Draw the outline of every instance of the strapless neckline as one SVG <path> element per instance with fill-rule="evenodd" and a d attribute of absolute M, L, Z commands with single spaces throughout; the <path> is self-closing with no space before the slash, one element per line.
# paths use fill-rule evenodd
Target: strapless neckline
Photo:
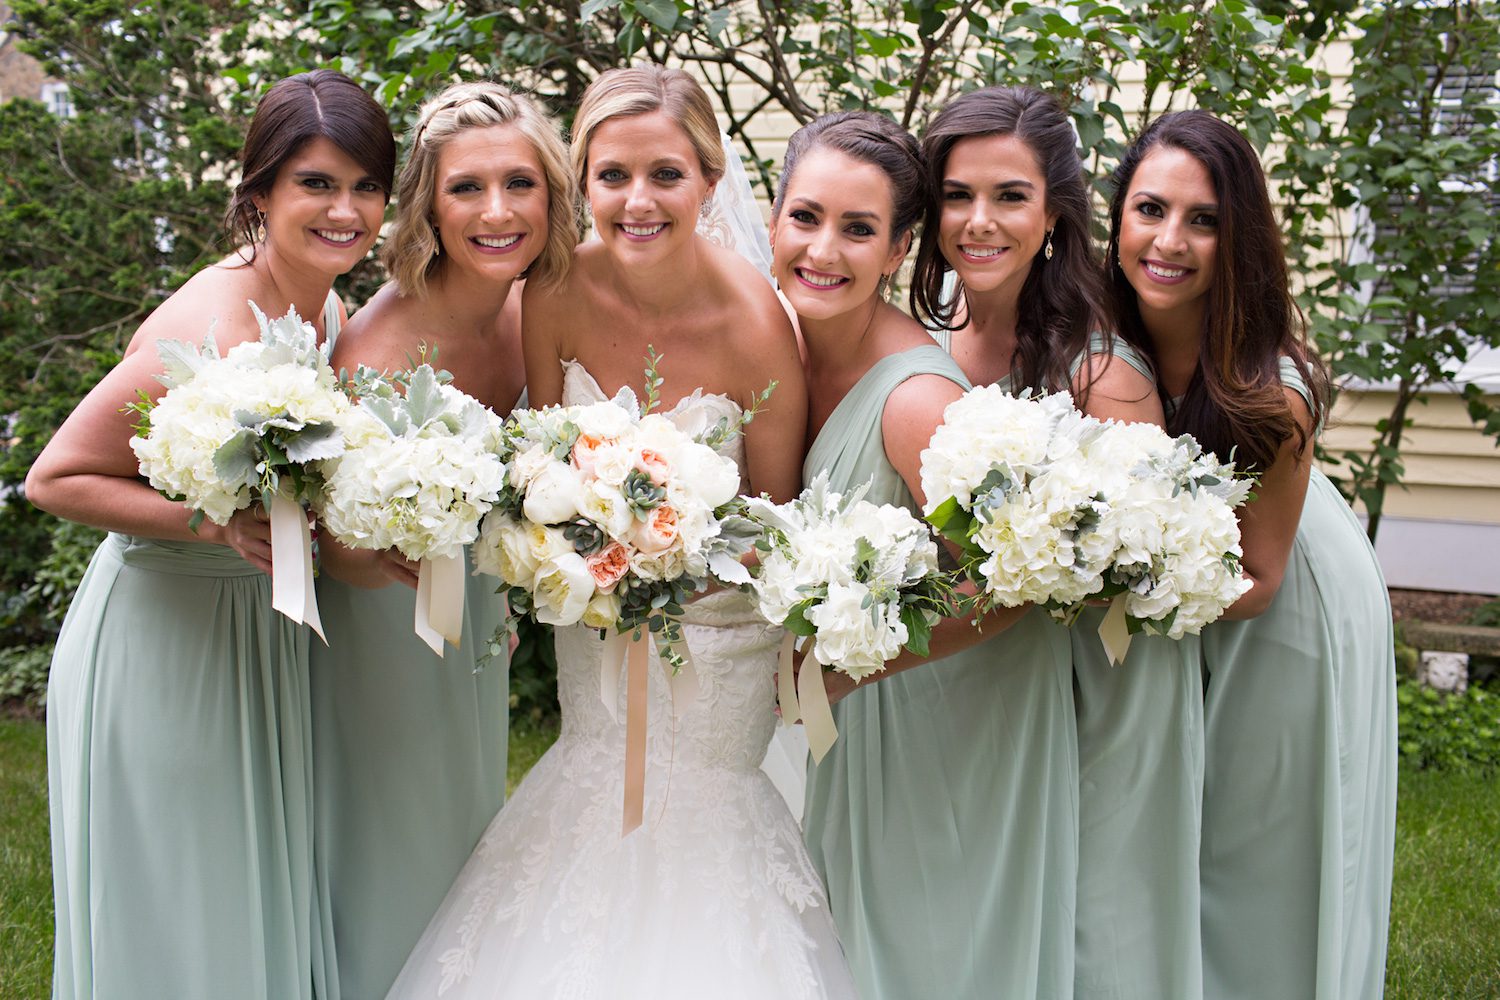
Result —
<path fill-rule="evenodd" d="M 565 401 L 576 398 L 580 391 L 598 402 L 612 398 L 577 358 L 568 358 L 562 362 L 562 397 Z M 737 417 L 745 409 L 723 393 L 707 393 L 700 386 L 660 412 L 664 415 L 676 414 L 694 403 L 717 402 L 729 407 Z M 634 397 L 634 390 L 625 385 L 630 394 Z M 568 391 L 570 384 L 574 391 Z"/>

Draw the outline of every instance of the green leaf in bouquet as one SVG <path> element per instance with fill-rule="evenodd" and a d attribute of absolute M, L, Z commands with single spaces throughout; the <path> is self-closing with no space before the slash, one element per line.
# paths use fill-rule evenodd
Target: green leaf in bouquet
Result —
<path fill-rule="evenodd" d="M 406 409 L 397 397 L 388 397 L 364 398 L 359 405 L 377 419 L 396 437 L 404 437 L 410 427 Z"/>
<path fill-rule="evenodd" d="M 658 371 L 658 366 L 662 356 L 656 352 L 653 345 L 647 345 L 646 366 L 644 372 L 645 401 L 640 406 L 640 415 L 643 416 L 653 411 L 660 401 L 660 390 L 663 380 Z"/>
<path fill-rule="evenodd" d="M 853 573 L 855 579 L 864 582 L 868 580 L 870 571 L 879 556 L 879 550 L 864 537 L 858 537 L 855 542 L 855 547 Z"/>
<path fill-rule="evenodd" d="M 806 613 L 817 601 L 818 597 L 814 596 L 797 603 L 790 608 L 783 625 L 786 630 L 798 636 L 810 637 L 816 635 L 816 627 L 806 618 Z"/>
<path fill-rule="evenodd" d="M 922 609 L 916 604 L 908 603 L 901 608 L 900 619 L 907 629 L 908 637 L 905 647 L 916 655 L 924 657 L 928 655 L 932 627 Z"/>
<path fill-rule="evenodd" d="M 210 324 L 201 351 L 186 342 L 177 340 L 159 340 L 156 344 L 157 352 L 164 366 L 164 371 L 156 380 L 169 389 L 189 380 L 210 362 L 219 359 L 217 344 L 213 337 L 213 330 L 217 323 L 216 317 Z"/>
<path fill-rule="evenodd" d="M 736 558 L 728 552 L 720 550 L 710 553 L 707 560 L 710 572 L 719 580 L 725 584 L 744 585 L 752 583 L 753 579 L 748 569 Z"/>
<path fill-rule="evenodd" d="M 345 452 L 345 444 L 339 427 L 331 421 L 303 425 L 301 430 L 285 439 L 287 457 L 296 464 L 337 458 Z"/>
<path fill-rule="evenodd" d="M 424 364 L 414 370 L 407 385 L 406 404 L 409 419 L 413 427 L 422 427 L 430 421 L 441 416 L 446 408 L 446 401 L 440 390 L 440 383 L 432 366 Z"/>
<path fill-rule="evenodd" d="M 248 485 L 256 482 L 260 479 L 258 442 L 260 437 L 254 430 L 246 428 L 237 432 L 228 439 L 215 451 L 213 459 L 216 475 L 225 482 Z"/>

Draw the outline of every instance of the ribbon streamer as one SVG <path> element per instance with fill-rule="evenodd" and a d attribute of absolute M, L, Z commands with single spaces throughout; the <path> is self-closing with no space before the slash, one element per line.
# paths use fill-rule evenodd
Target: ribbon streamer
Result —
<path fill-rule="evenodd" d="M 822 666 L 810 656 L 804 660 L 797 679 L 797 692 L 810 750 L 815 763 L 819 764 L 837 739 L 838 733 L 831 711 L 824 682 Z"/>
<path fill-rule="evenodd" d="M 639 631 L 632 639 L 628 653 L 627 672 L 626 745 L 622 832 L 622 838 L 640 827 L 643 819 L 646 766 L 648 695 L 648 639 Z"/>
<path fill-rule="evenodd" d="M 785 632 L 781 642 L 777 673 L 778 701 L 781 710 L 782 726 L 790 727 L 801 719 L 801 710 L 796 691 L 797 681 L 793 653 L 797 637 L 792 632 Z"/>
<path fill-rule="evenodd" d="M 1118 667 L 1124 662 L 1132 639 L 1129 629 L 1125 604 L 1125 594 L 1119 594 L 1113 600 L 1099 627 L 1099 635 L 1112 666 Z"/>
<path fill-rule="evenodd" d="M 444 654 L 444 639 L 456 648 L 461 648 L 464 601 L 463 556 L 437 556 L 425 558 L 420 563 L 414 622 L 415 633 L 441 658 Z"/>
<path fill-rule="evenodd" d="M 306 516 L 301 505 L 282 493 L 274 493 L 271 498 L 269 513 L 272 548 L 272 607 L 294 622 L 306 625 L 327 643 L 320 620 L 313 583 L 313 569 L 310 531 Z"/>

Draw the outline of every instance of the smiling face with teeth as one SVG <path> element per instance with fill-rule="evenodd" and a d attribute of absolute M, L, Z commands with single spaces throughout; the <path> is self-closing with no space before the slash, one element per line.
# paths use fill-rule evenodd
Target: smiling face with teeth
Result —
<path fill-rule="evenodd" d="M 772 223 L 773 271 L 782 292 L 800 318 L 818 320 L 832 318 L 869 303 L 878 290 L 881 276 L 898 268 L 910 242 L 906 237 L 892 243 L 891 221 L 894 212 L 892 182 L 880 168 L 832 148 L 815 148 L 799 161 L 782 194 L 780 208 Z"/>
<path fill-rule="evenodd" d="M 346 272 L 367 254 L 374 242 L 383 217 L 387 199 L 385 190 L 351 157 L 330 140 L 319 135 L 283 162 L 269 191 L 252 199 L 256 208 L 265 213 L 267 237 L 265 246 L 281 261 L 298 270 L 332 277 Z"/>
<path fill-rule="evenodd" d="M 1034 150 L 1014 134 L 992 134 L 963 139 L 954 144 L 942 169 L 942 206 L 939 237 L 940 252 L 963 283 L 967 295 L 1018 296 L 1042 248 L 1047 230 L 1056 224 L 1056 214 L 1047 212 L 1045 176 Z"/>
<path fill-rule="evenodd" d="M 607 119 L 596 127 L 588 143 L 586 192 L 598 236 L 610 253 L 636 267 L 658 263 L 669 258 L 691 241 L 700 208 L 713 189 L 688 134 L 669 114 L 660 111 Z"/>
<path fill-rule="evenodd" d="M 1212 285 L 1218 244 L 1218 199 L 1208 169 L 1194 155 L 1173 146 L 1159 145 L 1142 158 L 1131 179 L 1120 220 L 1118 264 L 1135 292 L 1142 317 L 1150 327 L 1154 322 L 1185 322 L 1200 327 L 1207 293 Z"/>
<path fill-rule="evenodd" d="M 442 243 L 442 267 L 472 272 L 492 281 L 513 281 L 533 263 L 546 245 L 548 230 L 549 191 L 545 171 L 538 152 L 513 124 L 470 128 L 453 136 L 439 149 L 435 170 L 435 188 L 431 219 Z"/>

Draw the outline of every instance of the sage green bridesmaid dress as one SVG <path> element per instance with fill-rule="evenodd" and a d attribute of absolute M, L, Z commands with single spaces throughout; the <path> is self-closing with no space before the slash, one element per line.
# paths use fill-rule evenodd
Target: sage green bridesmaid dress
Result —
<path fill-rule="evenodd" d="M 1203 696 L 1199 639 L 1191 635 L 1179 641 L 1142 634 L 1134 636 L 1125 662 L 1116 668 L 1109 662 L 1097 633 L 1106 609 L 1089 608 L 1071 629 L 1079 750 L 1080 800 L 1075 996 L 1092 1000 L 1197 1000 L 1203 996 L 1199 915 L 1199 848 L 1203 770 Z M 1128 344 L 1116 338 L 1112 354 L 1156 383 L 1150 364 Z M 1096 335 L 1090 352 L 1100 354 L 1105 348 Z"/>
<path fill-rule="evenodd" d="M 224 545 L 156 540 L 111 533 L 97 550 L 69 608 L 56 648 L 49 680 L 47 714 L 49 787 L 56 928 L 53 995 L 58 1000 L 160 1000 L 167 997 L 224 1000 L 306 1000 L 330 996 L 332 958 L 323 935 L 328 904 L 315 873 L 308 631 L 271 609 L 271 579 Z M 337 330 L 337 303 L 330 296 L 325 329 Z"/>
<path fill-rule="evenodd" d="M 1391 610 L 1381 571 L 1360 523 L 1333 485 L 1315 467 L 1281 586 L 1267 611 L 1253 620 L 1213 623 L 1204 630 L 1206 756 L 1201 859 L 1205 995 L 1220 1000 L 1294 997 L 1315 1000 L 1365 1000 L 1383 995 L 1396 807 L 1396 718 Z M 1307 397 L 1306 388 L 1289 362 L 1282 363 L 1282 381 Z"/>
<path fill-rule="evenodd" d="M 481 661 L 503 613 L 495 577 L 473 576 L 466 552 L 465 609 L 461 644 L 439 657 L 413 633 L 415 590 L 400 584 L 364 590 L 321 575 L 316 586 L 328 646 L 314 640 L 312 652 L 313 729 L 315 736 L 315 818 L 320 874 L 332 905 L 328 936 L 337 960 L 337 996 L 345 1000 L 381 1000 L 504 799 L 508 729 L 508 654 Z"/>
<path fill-rule="evenodd" d="M 1068 631 L 1035 610 L 1009 629 L 970 649 L 858 689 L 834 707 L 840 737 L 822 763 L 810 767 L 804 827 L 810 853 L 827 885 L 836 923 L 863 1000 L 1066 998 L 1073 994 L 1074 894 L 1077 870 L 1077 755 Z M 885 455 L 880 425 L 885 402 L 893 388 L 917 374 L 938 374 L 969 387 L 959 365 L 935 344 L 888 356 L 873 366 L 839 404 L 819 434 L 804 464 L 805 481 L 826 470 L 836 490 L 872 481 L 868 499 L 915 508 L 913 498 Z"/>

